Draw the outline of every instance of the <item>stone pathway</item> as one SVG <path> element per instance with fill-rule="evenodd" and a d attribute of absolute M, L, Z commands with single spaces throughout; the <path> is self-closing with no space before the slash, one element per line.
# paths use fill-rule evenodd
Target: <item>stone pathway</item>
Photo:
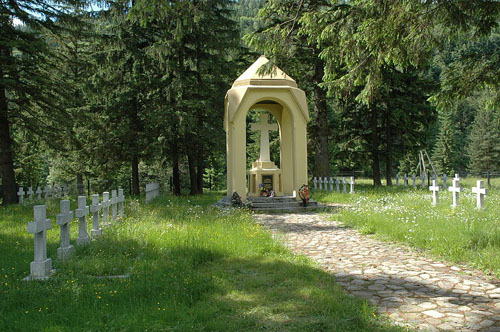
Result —
<path fill-rule="evenodd" d="M 258 223 L 269 228 L 275 233 L 284 234 L 286 245 L 294 252 L 308 256 L 320 263 L 323 268 L 335 276 L 336 282 L 351 294 L 364 298 L 377 306 L 379 312 L 389 316 L 396 324 L 434 331 L 476 331 L 487 332 L 500 331 L 500 281 L 489 279 L 480 272 L 427 258 L 403 246 L 380 241 L 368 236 L 364 236 L 355 230 L 344 226 L 341 222 L 328 221 L 326 216 L 313 213 L 301 214 L 255 214 L 254 217 Z"/>

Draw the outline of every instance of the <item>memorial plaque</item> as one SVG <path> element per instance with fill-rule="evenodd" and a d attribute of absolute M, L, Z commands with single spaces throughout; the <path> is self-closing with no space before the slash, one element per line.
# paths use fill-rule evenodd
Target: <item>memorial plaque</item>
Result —
<path fill-rule="evenodd" d="M 273 175 L 262 175 L 262 180 L 264 187 L 264 189 L 269 191 L 273 190 Z"/>

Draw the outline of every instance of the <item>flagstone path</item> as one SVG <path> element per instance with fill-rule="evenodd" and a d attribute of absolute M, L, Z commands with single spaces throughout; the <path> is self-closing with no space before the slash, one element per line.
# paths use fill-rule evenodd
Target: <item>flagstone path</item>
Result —
<path fill-rule="evenodd" d="M 320 263 L 323 268 L 335 276 L 336 282 L 352 295 L 362 297 L 377 306 L 379 312 L 388 316 L 398 324 L 433 331 L 474 331 L 489 332 L 500 331 L 500 280 L 488 278 L 481 272 L 428 258 L 404 246 L 377 240 L 370 236 L 364 236 L 354 229 L 346 227 L 341 223 L 327 220 L 328 216 L 312 213 L 300 214 L 255 214 L 254 217 L 258 223 L 271 229 L 273 233 L 285 234 L 285 244 L 294 252 L 308 256 Z"/>

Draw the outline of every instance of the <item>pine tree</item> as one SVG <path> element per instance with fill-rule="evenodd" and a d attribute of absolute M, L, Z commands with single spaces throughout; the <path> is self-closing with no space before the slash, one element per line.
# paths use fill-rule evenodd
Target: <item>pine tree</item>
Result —
<path fill-rule="evenodd" d="M 479 174 L 485 172 L 500 171 L 500 113 L 483 107 L 478 113 L 474 121 L 469 138 L 470 142 L 468 146 L 468 150 L 470 158 L 469 168 L 472 173 Z"/>
<path fill-rule="evenodd" d="M 432 157 L 437 173 L 453 174 L 456 169 L 456 162 L 457 154 L 456 139 L 457 133 L 452 118 L 452 114 L 448 111 L 444 111 L 440 116 L 440 129 Z"/>

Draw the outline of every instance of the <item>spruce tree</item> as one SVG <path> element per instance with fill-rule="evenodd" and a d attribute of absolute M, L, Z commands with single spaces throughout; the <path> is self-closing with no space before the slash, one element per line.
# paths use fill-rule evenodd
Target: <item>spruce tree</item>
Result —
<path fill-rule="evenodd" d="M 498 111 L 497 112 L 483 107 L 478 113 L 474 121 L 469 138 L 470 142 L 468 146 L 468 150 L 470 158 L 469 168 L 474 174 L 481 175 L 485 172 L 500 171 L 500 115 Z"/>
<path fill-rule="evenodd" d="M 435 147 L 433 151 L 432 158 L 437 172 L 440 173 L 453 174 L 456 169 L 456 162 L 457 154 L 456 139 L 457 133 L 452 119 L 452 115 L 450 111 L 443 111 L 440 117 L 440 128 Z"/>

